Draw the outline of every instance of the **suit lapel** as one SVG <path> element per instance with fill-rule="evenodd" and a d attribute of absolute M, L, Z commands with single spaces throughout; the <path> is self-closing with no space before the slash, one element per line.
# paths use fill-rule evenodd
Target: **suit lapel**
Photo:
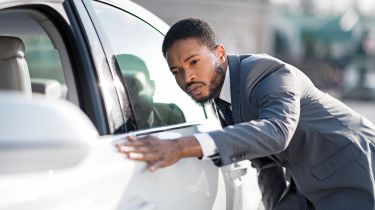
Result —
<path fill-rule="evenodd" d="M 248 94 L 247 96 L 244 89 L 251 91 L 254 87 L 261 79 L 285 65 L 284 63 L 267 55 L 228 55 L 228 60 L 230 75 L 231 103 L 232 101 L 232 111 L 234 123 L 238 123 L 243 121 L 242 119 L 241 108 L 246 107 L 249 101 Z M 243 59 L 241 64 L 241 58 L 246 58 L 251 57 L 248 59 Z M 245 110 L 243 114 L 247 113 Z"/>
<path fill-rule="evenodd" d="M 228 61 L 230 77 L 231 100 L 232 109 L 232 113 L 234 121 L 235 124 L 241 122 L 240 109 L 240 81 L 240 61 L 239 56 L 235 55 L 228 55 Z"/>

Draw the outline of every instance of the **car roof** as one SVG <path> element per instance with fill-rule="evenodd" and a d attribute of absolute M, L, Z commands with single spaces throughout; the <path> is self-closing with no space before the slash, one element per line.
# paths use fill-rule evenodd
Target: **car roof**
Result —
<path fill-rule="evenodd" d="M 131 1 L 127 0 L 97 0 L 97 1 L 105 3 L 110 4 L 123 10 L 143 20 L 165 35 L 169 28 L 169 25 L 165 23 L 165 22 L 155 15 L 146 9 Z"/>
<path fill-rule="evenodd" d="M 66 0 L 42 0 L 42 2 L 57 3 L 61 3 L 65 1 Z M 5 4 L 9 3 L 20 2 L 19 0 L 1 0 L 1 2 L 0 0 L 1 4 Z"/>
<path fill-rule="evenodd" d="M 166 33 L 170 27 L 163 21 L 158 17 L 146 9 L 133 2 L 129 0 L 96 0 L 96 1 L 105 3 L 114 6 L 127 12 L 143 20 L 150 25 L 159 31 L 163 34 L 167 34 Z M 62 3 L 68 0 L 39 0 L 38 2 Z M 16 0 L 1 0 L 1 4 L 11 4 L 13 3 L 18 1 Z M 71 0 L 74 1 L 83 1 L 81 0 Z"/>

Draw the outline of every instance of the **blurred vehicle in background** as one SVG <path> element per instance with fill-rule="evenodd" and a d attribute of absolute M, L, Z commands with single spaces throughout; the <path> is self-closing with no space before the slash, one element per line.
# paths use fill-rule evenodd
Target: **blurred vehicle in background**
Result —
<path fill-rule="evenodd" d="M 345 99 L 357 100 L 368 101 L 375 101 L 375 86 L 374 82 L 375 76 L 375 32 L 365 31 L 362 36 L 359 42 L 357 52 L 353 56 L 350 61 L 346 66 L 344 70 L 342 85 L 342 97 Z"/>

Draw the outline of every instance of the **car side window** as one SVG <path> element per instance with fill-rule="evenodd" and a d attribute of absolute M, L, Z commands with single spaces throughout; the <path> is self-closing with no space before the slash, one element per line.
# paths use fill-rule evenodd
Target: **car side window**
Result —
<path fill-rule="evenodd" d="M 163 39 L 163 35 L 154 28 L 142 20 L 124 11 L 99 2 L 94 2 L 93 4 L 95 11 L 107 37 L 112 50 L 120 72 L 126 84 L 130 100 L 132 104 L 135 118 L 135 125 L 128 121 L 127 126 L 131 131 L 133 125 L 139 129 L 143 129 L 177 124 L 187 122 L 199 121 L 205 119 L 204 109 L 179 88 L 161 52 L 161 47 Z"/>
<path fill-rule="evenodd" d="M 42 88 L 44 89 L 44 84 L 57 82 L 61 89 L 59 98 L 66 98 L 67 93 L 67 89 L 65 79 L 61 62 L 59 55 L 58 50 L 54 48 L 47 34 L 41 33 L 42 34 L 34 35 L 30 36 L 24 35 L 25 53 L 25 57 L 27 61 L 29 69 L 33 92 L 40 93 L 46 93 L 46 90 L 40 90 Z"/>
<path fill-rule="evenodd" d="M 74 80 L 67 84 L 66 75 L 71 75 L 71 71 L 70 64 L 66 61 L 64 69 L 61 59 L 60 51 L 64 50 L 64 46 L 57 45 L 54 41 L 62 39 L 55 33 L 51 32 L 57 29 L 51 26 L 47 27 L 39 22 L 33 17 L 33 13 L 13 11 L 15 12 L 4 12 L 0 13 L 0 49 L 4 49 L 0 67 L 1 72 L 0 77 L 0 89 L 14 91 L 22 92 L 28 95 L 41 95 L 51 99 L 66 99 L 78 105 L 78 100 Z M 46 16 L 44 23 L 49 23 L 50 21 Z M 17 48 L 19 55 L 16 56 L 16 51 L 12 52 Z M 19 65 L 21 61 L 22 65 Z"/>

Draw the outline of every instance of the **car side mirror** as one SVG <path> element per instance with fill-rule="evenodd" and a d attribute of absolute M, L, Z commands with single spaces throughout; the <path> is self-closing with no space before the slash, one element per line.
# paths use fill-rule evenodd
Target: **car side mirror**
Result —
<path fill-rule="evenodd" d="M 27 97 L 16 93 L 4 92 L 0 92 L 0 174 L 11 173 L 23 173 L 28 172 L 59 169 L 74 166 L 83 160 L 89 151 L 89 142 L 99 138 L 98 132 L 94 126 L 88 118 L 80 109 L 66 101 L 60 100 L 51 100 L 41 97 L 33 96 L 33 98 Z"/>

